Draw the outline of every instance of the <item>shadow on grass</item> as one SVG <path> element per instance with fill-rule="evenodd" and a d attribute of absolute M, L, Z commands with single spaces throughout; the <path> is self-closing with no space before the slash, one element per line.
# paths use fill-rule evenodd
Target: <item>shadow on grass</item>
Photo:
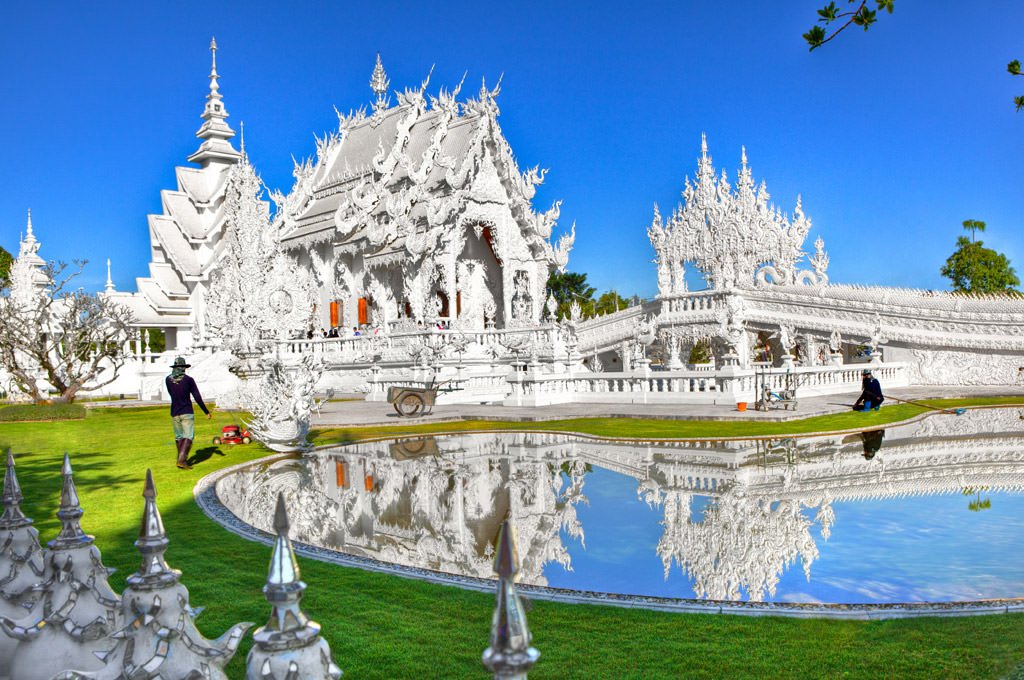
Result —
<path fill-rule="evenodd" d="M 219 447 L 213 446 L 197 449 L 188 459 L 188 463 L 194 466 L 204 462 L 211 458 L 214 453 L 222 457 L 226 455 Z"/>
<path fill-rule="evenodd" d="M 107 453 L 95 452 L 69 452 L 70 460 L 75 477 L 77 487 L 92 488 L 100 487 L 119 488 L 137 481 L 137 475 L 123 472 L 118 469 L 117 460 Z M 14 446 L 10 446 L 14 455 L 18 479 L 21 487 L 38 488 L 54 487 L 59 491 L 61 483 L 61 460 L 48 456 L 36 455 L 31 452 L 17 452 Z M 6 452 L 8 444 L 0 441 L 0 451 Z"/>

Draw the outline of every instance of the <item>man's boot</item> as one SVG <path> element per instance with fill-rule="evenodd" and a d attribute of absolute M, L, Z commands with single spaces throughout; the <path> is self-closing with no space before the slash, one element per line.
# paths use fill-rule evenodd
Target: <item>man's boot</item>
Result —
<path fill-rule="evenodd" d="M 191 466 L 187 462 L 188 450 L 191 444 L 191 440 L 183 439 L 176 439 L 177 451 L 177 467 L 183 469 L 191 469 Z"/>
<path fill-rule="evenodd" d="M 182 459 L 188 466 L 188 459 L 193 440 L 189 438 L 186 438 L 181 441 L 183 442 L 182 447 L 183 452 L 182 455 Z"/>

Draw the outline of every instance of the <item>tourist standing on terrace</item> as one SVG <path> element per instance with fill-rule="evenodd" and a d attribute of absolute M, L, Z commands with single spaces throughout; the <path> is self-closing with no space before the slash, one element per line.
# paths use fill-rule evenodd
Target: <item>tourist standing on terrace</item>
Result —
<path fill-rule="evenodd" d="M 192 398 L 209 419 L 213 416 L 204 403 L 193 377 L 186 375 L 185 370 L 190 367 L 183 357 L 177 357 L 172 366 L 172 372 L 165 380 L 166 387 L 171 399 L 171 414 L 177 449 L 177 468 L 189 470 L 193 467 L 187 462 L 194 435 L 194 411 L 192 405 Z"/>

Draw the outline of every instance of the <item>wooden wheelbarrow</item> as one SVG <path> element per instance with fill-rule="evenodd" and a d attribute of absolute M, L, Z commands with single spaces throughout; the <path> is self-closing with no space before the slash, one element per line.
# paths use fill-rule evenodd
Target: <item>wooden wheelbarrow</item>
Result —
<path fill-rule="evenodd" d="M 392 404 L 399 416 L 406 417 L 413 417 L 429 413 L 435 404 L 438 392 L 453 392 L 459 388 L 444 388 L 448 381 L 437 385 L 432 381 L 423 387 L 407 386 L 390 386 L 388 393 L 388 401 Z"/>

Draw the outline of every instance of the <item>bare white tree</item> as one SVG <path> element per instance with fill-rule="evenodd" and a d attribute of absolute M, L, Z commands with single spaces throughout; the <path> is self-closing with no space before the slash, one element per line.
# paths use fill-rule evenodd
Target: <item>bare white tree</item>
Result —
<path fill-rule="evenodd" d="M 70 290 L 70 284 L 82 271 L 86 262 L 76 261 L 72 269 L 65 263 L 51 262 L 40 267 L 35 281 L 29 276 L 16 276 L 17 261 L 12 269 L 11 286 L 6 295 L 0 296 L 0 364 L 11 376 L 14 387 L 38 402 L 47 397 L 45 384 L 40 382 L 40 377 L 60 394 L 59 401 L 72 402 L 82 389 L 96 389 L 112 382 L 127 357 L 126 342 L 131 330 L 132 315 L 129 309 L 99 294 L 85 292 L 82 288 Z"/>

